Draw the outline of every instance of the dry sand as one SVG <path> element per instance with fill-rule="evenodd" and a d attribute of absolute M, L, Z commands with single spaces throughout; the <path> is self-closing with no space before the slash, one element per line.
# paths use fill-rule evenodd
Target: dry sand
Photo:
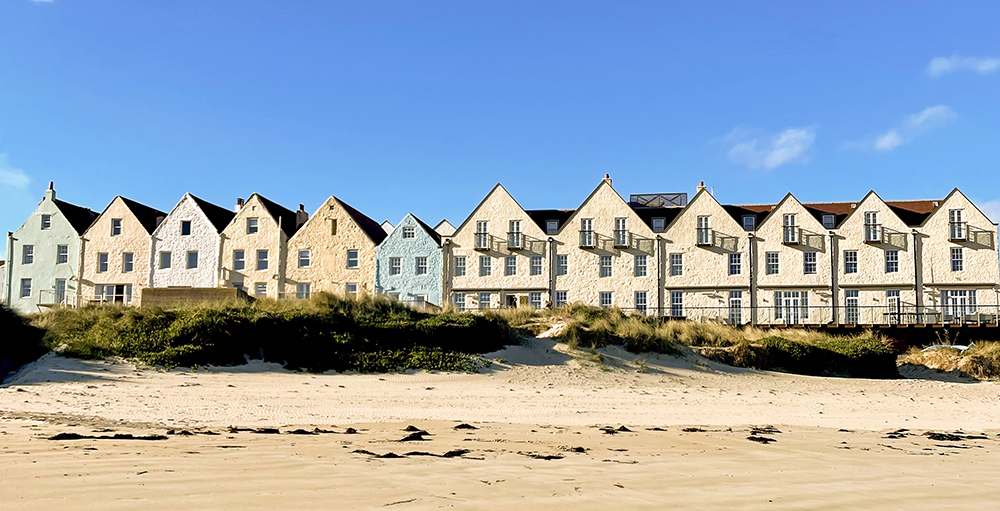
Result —
<path fill-rule="evenodd" d="M 564 346 L 541 339 L 491 355 L 498 362 L 480 374 L 319 375 L 296 373 L 258 362 L 239 367 L 165 371 L 120 363 L 80 361 L 49 354 L 0 386 L 0 508 L 7 509 L 439 509 L 575 508 L 580 509 L 1000 509 L 1000 384 L 926 380 L 878 380 L 822 378 L 735 369 L 695 357 L 645 356 L 645 373 L 632 355 L 615 349 L 603 350 L 604 365 L 589 360 L 589 353 L 566 354 Z M 98 438 L 50 440 L 59 433 L 112 437 L 116 434 L 165 435 L 161 440 Z M 420 440 L 400 442 L 410 425 L 431 433 Z M 295 429 L 318 430 L 319 434 L 291 434 Z M 250 431 L 277 427 L 279 434 Z M 927 436 L 926 432 L 951 433 L 950 437 Z M 453 429 L 462 422 L 478 429 Z"/>

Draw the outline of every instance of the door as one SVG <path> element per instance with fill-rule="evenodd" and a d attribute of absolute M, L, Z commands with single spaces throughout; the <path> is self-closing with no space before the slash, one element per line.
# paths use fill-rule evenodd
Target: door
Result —
<path fill-rule="evenodd" d="M 55 304 L 65 305 L 66 297 L 66 279 L 57 279 L 55 283 Z"/>
<path fill-rule="evenodd" d="M 518 297 L 515 295 L 507 295 L 506 298 L 506 306 L 512 308 L 516 308 L 518 305 Z"/>
<path fill-rule="evenodd" d="M 967 291 L 951 291 L 946 298 L 946 315 L 951 315 L 950 321 L 954 322 L 962 322 L 965 316 L 971 312 L 969 305 L 968 295 Z"/>
<path fill-rule="evenodd" d="M 900 296 L 898 290 L 889 290 L 887 293 L 887 318 L 889 324 L 900 324 Z"/>
<path fill-rule="evenodd" d="M 787 292 L 784 294 L 783 307 L 783 311 L 786 324 L 799 324 L 801 320 L 800 314 L 801 306 L 799 292 Z"/>

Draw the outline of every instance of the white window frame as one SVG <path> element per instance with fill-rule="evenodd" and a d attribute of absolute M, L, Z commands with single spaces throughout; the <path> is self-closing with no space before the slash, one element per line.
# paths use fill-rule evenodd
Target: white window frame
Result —
<path fill-rule="evenodd" d="M 351 299 L 357 299 L 358 295 L 358 284 L 353 282 L 347 282 L 344 289 L 345 297 Z"/>
<path fill-rule="evenodd" d="M 359 256 L 359 249 L 348 249 L 346 252 L 346 267 L 350 269 L 351 268 L 359 268 L 360 263 Z"/>
<path fill-rule="evenodd" d="M 307 268 L 311 266 L 311 249 L 299 249 L 298 252 L 298 268 Z"/>
<path fill-rule="evenodd" d="M 192 220 L 180 220 L 180 236 L 190 236 L 192 232 Z M 185 232 L 185 227 L 187 228 L 187 232 Z"/>
<path fill-rule="evenodd" d="M 24 265 L 33 264 L 34 249 L 34 245 L 22 245 L 22 264 Z"/>
<path fill-rule="evenodd" d="M 404 226 L 402 229 L 402 239 L 415 239 L 415 228 L 412 226 Z"/>
<path fill-rule="evenodd" d="M 41 230 L 47 230 L 51 228 L 51 219 L 52 215 L 46 214 L 41 214 L 41 224 L 40 226 Z"/>
<path fill-rule="evenodd" d="M 568 254 L 557 254 L 556 259 L 557 262 L 556 273 L 557 276 L 568 275 Z"/>
<path fill-rule="evenodd" d="M 467 273 L 467 261 L 465 256 L 459 256 L 455 258 L 455 276 L 458 277 L 465 276 Z"/>
<path fill-rule="evenodd" d="M 130 273 L 134 271 L 134 253 L 128 252 L 124 252 L 122 255 L 122 273 Z"/>
<path fill-rule="evenodd" d="M 599 255 L 599 277 L 604 278 L 613 277 L 613 265 L 612 256 L 608 255 Z"/>
<path fill-rule="evenodd" d="M 248 217 L 246 220 L 246 234 L 255 234 L 259 232 L 259 217 Z"/>
<path fill-rule="evenodd" d="M 109 253 L 97 253 L 97 273 L 105 273 L 109 271 Z"/>
<path fill-rule="evenodd" d="M 558 234 L 559 221 L 551 219 L 546 221 L 546 234 Z"/>
<path fill-rule="evenodd" d="M 684 317 L 684 295 L 683 291 L 670 291 L 670 317 Z"/>
<path fill-rule="evenodd" d="M 743 298 L 741 290 L 729 290 L 728 305 L 728 317 L 730 325 L 740 325 L 743 323 L 742 318 L 742 308 Z"/>
<path fill-rule="evenodd" d="M 254 292 L 255 296 L 267 296 L 267 288 L 268 286 L 266 282 L 258 282 L 254 284 Z"/>
<path fill-rule="evenodd" d="M 246 266 L 245 255 L 245 250 L 237 249 L 233 250 L 232 259 L 233 271 L 238 271 L 245 270 Z"/>
<path fill-rule="evenodd" d="M 256 265 L 255 267 L 257 271 L 264 271 L 268 269 L 269 265 L 269 251 L 265 249 L 258 249 L 256 252 L 257 257 L 256 260 Z"/>
<path fill-rule="evenodd" d="M 634 291 L 634 304 L 635 310 L 643 314 L 646 314 L 648 309 L 647 291 Z"/>
<path fill-rule="evenodd" d="M 542 306 L 542 293 L 538 291 L 530 291 L 529 294 L 529 303 L 533 308 L 540 309 Z"/>
<path fill-rule="evenodd" d="M 742 253 L 730 253 L 728 257 L 728 274 L 732 276 L 733 275 L 742 275 Z"/>
<path fill-rule="evenodd" d="M 813 275 L 817 274 L 818 270 L 818 253 L 814 251 L 807 252 L 803 252 L 803 275 Z"/>
<path fill-rule="evenodd" d="M 634 277 L 646 277 L 648 274 L 648 261 L 646 255 L 639 254 L 634 256 Z"/>
<path fill-rule="evenodd" d="M 834 229 L 836 225 L 836 215 L 832 214 L 825 213 L 821 215 L 821 221 L 825 229 Z"/>
<path fill-rule="evenodd" d="M 885 273 L 898 273 L 900 268 L 899 254 L 899 250 L 886 250 L 885 253 Z"/>
<path fill-rule="evenodd" d="M 683 253 L 672 253 L 668 255 L 669 265 L 669 276 L 683 276 Z"/>
<path fill-rule="evenodd" d="M 296 299 L 309 299 L 311 296 L 311 283 L 298 283 L 296 286 Z"/>
<path fill-rule="evenodd" d="M 568 291 L 561 291 L 557 290 L 555 294 L 554 307 L 562 307 L 568 305 Z"/>
<path fill-rule="evenodd" d="M 651 221 L 651 227 L 654 232 L 664 232 L 666 225 L 666 221 L 665 217 L 654 217 Z"/>
<path fill-rule="evenodd" d="M 466 308 L 466 294 L 461 292 L 453 293 L 453 303 L 456 308 L 460 311 L 464 311 Z"/>
<path fill-rule="evenodd" d="M 492 276 L 492 259 L 488 256 L 479 256 L 479 276 L 481 277 Z"/>
<path fill-rule="evenodd" d="M 504 276 L 517 276 L 517 260 L 516 256 L 504 256 Z"/>
<path fill-rule="evenodd" d="M 68 245 L 57 245 L 56 264 L 68 264 L 68 256 L 69 254 Z"/>
<path fill-rule="evenodd" d="M 159 254 L 158 268 L 162 270 L 163 269 L 170 269 L 172 266 L 172 253 L 169 251 L 160 251 Z"/>
<path fill-rule="evenodd" d="M 111 218 L 111 231 L 110 236 L 115 237 L 113 236 L 118 236 L 122 234 L 122 219 L 118 218 Z"/>
<path fill-rule="evenodd" d="M 488 292 L 479 292 L 477 296 L 477 303 L 479 311 L 485 311 L 491 308 L 492 293 Z"/>
<path fill-rule="evenodd" d="M 30 298 L 32 290 L 32 278 L 22 278 L 20 281 L 20 298 Z"/>
<path fill-rule="evenodd" d="M 613 292 L 609 291 L 599 291 L 599 306 L 603 308 L 609 308 L 613 306 Z"/>
<path fill-rule="evenodd" d="M 844 252 L 844 274 L 857 274 L 859 270 L 858 254 L 857 250 L 849 250 Z"/>
<path fill-rule="evenodd" d="M 751 214 L 744 214 L 741 218 L 741 223 L 745 231 L 754 231 L 756 228 L 756 216 Z"/>
<path fill-rule="evenodd" d="M 401 257 L 389 257 L 389 265 L 388 274 L 391 276 L 400 275 L 402 266 L 401 263 Z"/>
<path fill-rule="evenodd" d="M 955 272 L 964 271 L 964 251 L 963 247 L 951 247 L 950 253 L 951 255 L 950 259 L 951 263 L 951 271 Z"/>
<path fill-rule="evenodd" d="M 780 275 L 780 261 L 779 252 L 773 251 L 765 252 L 765 275 Z M 773 263 L 772 260 L 772 255 L 773 257 Z"/>
<path fill-rule="evenodd" d="M 428 258 L 425 256 L 416 256 L 415 259 L 415 275 L 424 275 L 428 274 L 429 269 L 428 262 Z"/>
<path fill-rule="evenodd" d="M 186 262 L 185 269 L 198 269 L 198 251 L 188 251 L 186 254 L 185 264 Z M 192 255 L 193 257 L 193 264 L 192 266 Z"/>
<path fill-rule="evenodd" d="M 543 271 L 543 256 L 530 256 L 530 267 L 529 274 L 533 276 L 542 275 Z"/>

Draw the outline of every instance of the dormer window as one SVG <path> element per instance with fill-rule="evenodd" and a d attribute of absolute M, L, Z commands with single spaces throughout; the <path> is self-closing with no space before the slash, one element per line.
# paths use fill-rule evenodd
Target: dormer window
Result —
<path fill-rule="evenodd" d="M 402 237 L 405 239 L 410 239 L 415 238 L 415 228 L 412 226 L 405 226 L 402 230 Z"/>
<path fill-rule="evenodd" d="M 823 226 L 827 229 L 831 229 L 835 228 L 836 218 L 834 214 L 822 214 L 822 222 Z"/>
<path fill-rule="evenodd" d="M 663 232 L 665 229 L 665 217 L 653 217 L 652 220 L 652 230 L 655 232 Z"/>
<path fill-rule="evenodd" d="M 696 245 L 711 245 L 710 216 L 697 216 L 697 224 L 696 230 L 697 236 Z"/>
<path fill-rule="evenodd" d="M 746 214 L 748 215 L 742 215 L 742 223 L 744 230 L 751 231 L 755 230 L 756 224 L 756 215 Z"/>
<path fill-rule="evenodd" d="M 551 219 L 546 221 L 546 234 L 555 234 L 558 232 L 559 224 L 558 220 Z"/>

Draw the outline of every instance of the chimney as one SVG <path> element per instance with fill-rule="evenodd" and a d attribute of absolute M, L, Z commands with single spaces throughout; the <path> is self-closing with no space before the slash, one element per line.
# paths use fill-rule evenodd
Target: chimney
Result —
<path fill-rule="evenodd" d="M 304 209 L 304 204 L 299 204 L 299 208 L 296 214 L 296 228 L 301 227 L 307 221 L 309 217 L 308 213 Z"/>
<path fill-rule="evenodd" d="M 235 210 L 236 214 L 240 212 L 244 205 L 244 200 L 241 198 L 237 198 L 236 203 Z"/>
<path fill-rule="evenodd" d="M 54 189 L 54 182 L 50 180 L 48 188 L 45 193 L 45 198 L 50 201 L 54 201 L 56 197 L 56 193 Z"/>
<path fill-rule="evenodd" d="M 603 182 L 607 182 L 610 186 L 612 183 L 612 181 L 609 174 L 607 173 L 606 173 L 603 179 Z"/>
<path fill-rule="evenodd" d="M 700 181 L 698 187 L 697 185 L 696 193 L 706 190 L 706 188 L 703 181 Z"/>

